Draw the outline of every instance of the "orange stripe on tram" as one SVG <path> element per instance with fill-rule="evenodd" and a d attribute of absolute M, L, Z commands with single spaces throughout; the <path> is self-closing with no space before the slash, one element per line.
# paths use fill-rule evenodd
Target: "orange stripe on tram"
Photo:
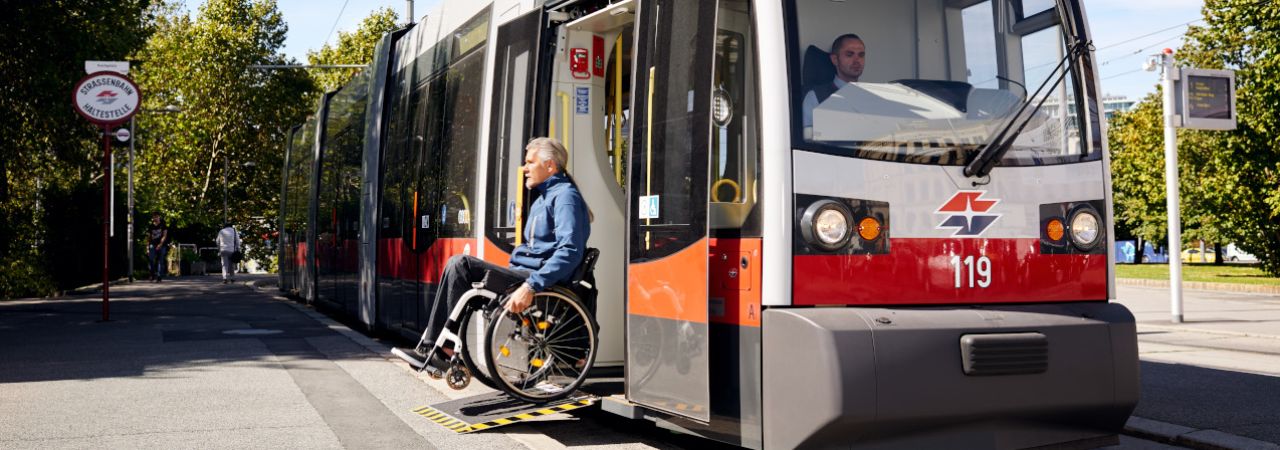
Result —
<path fill-rule="evenodd" d="M 700 323 L 707 323 L 708 275 L 707 240 L 704 238 L 686 248 L 670 256 L 654 261 L 629 265 L 628 278 L 628 314 Z"/>

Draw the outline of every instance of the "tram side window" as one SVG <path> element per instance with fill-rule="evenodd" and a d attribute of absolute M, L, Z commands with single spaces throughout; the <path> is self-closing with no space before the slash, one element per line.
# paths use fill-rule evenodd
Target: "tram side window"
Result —
<path fill-rule="evenodd" d="M 480 97 L 483 90 L 482 83 L 485 52 L 480 48 L 452 64 L 443 80 L 446 84 L 441 129 L 446 135 L 438 166 L 443 190 L 439 208 L 441 229 L 438 234 L 442 237 L 466 237 L 471 235 L 474 202 L 476 153 L 477 149 Z"/>
<path fill-rule="evenodd" d="M 523 161 L 524 145 L 523 138 L 527 112 L 525 106 L 526 98 L 530 95 L 528 75 L 533 54 L 531 47 L 517 48 L 513 46 L 505 67 L 506 79 L 502 86 L 503 106 L 501 111 L 500 136 L 494 145 L 498 145 L 494 167 L 491 171 L 492 185 L 497 196 L 492 204 L 491 214 L 497 219 L 495 228 L 500 232 L 498 241 L 504 243 L 514 242 L 517 225 L 517 191 L 524 188 L 517 180 L 517 172 Z"/>
<path fill-rule="evenodd" d="M 496 42 L 493 47 L 496 53 L 490 114 L 491 122 L 488 154 L 487 191 L 486 238 L 501 250 L 511 252 L 514 248 L 517 235 L 517 213 L 521 206 L 523 185 L 520 181 L 518 170 L 523 161 L 527 132 L 526 127 L 530 125 L 532 115 L 533 77 L 535 47 L 538 41 L 536 37 L 543 27 L 543 18 L 541 12 L 532 12 L 498 27 Z"/>
<path fill-rule="evenodd" d="M 720 11 L 717 16 L 716 50 L 711 113 L 711 128 L 712 148 L 710 154 L 710 227 L 716 229 L 759 228 L 758 216 L 748 224 L 750 210 L 757 202 L 759 144 L 756 133 L 759 127 L 756 117 L 758 88 L 756 84 L 754 42 L 750 2 L 745 0 L 725 0 L 720 2 Z"/>
<path fill-rule="evenodd" d="M 387 134 L 381 159 L 382 171 L 381 182 L 384 187 L 381 193 L 379 239 L 392 239 L 401 237 L 405 220 L 403 208 L 403 172 L 402 172 L 404 153 L 402 149 L 407 145 L 409 132 L 406 128 L 405 113 L 407 99 L 404 95 L 404 84 L 405 70 L 396 70 L 391 92 L 388 96 L 388 112 Z"/>
<path fill-rule="evenodd" d="M 443 75 L 436 75 L 424 83 L 419 85 L 419 98 L 414 120 L 417 131 L 416 137 L 414 170 L 410 184 L 415 192 L 413 201 L 417 214 L 414 225 L 417 229 L 415 249 L 421 251 L 426 250 L 437 236 L 443 219 L 438 210 L 441 183 L 440 178 L 443 168 L 438 165 L 441 148 L 443 118 L 445 114 L 444 90 L 445 82 Z"/>

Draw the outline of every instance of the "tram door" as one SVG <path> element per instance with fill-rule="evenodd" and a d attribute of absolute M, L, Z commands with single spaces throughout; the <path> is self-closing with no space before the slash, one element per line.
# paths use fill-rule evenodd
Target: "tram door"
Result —
<path fill-rule="evenodd" d="M 711 91 L 716 32 L 716 2 L 667 0 L 640 1 L 636 36 L 629 178 L 627 334 L 627 393 L 629 400 L 651 408 L 704 421 L 710 420 L 708 321 L 708 195 Z"/>

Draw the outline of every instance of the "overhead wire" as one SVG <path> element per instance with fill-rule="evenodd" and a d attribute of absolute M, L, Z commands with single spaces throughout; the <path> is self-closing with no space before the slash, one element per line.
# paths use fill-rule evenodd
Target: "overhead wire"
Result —
<path fill-rule="evenodd" d="M 327 45 L 338 25 L 344 12 L 349 0 L 345 0 L 331 28 L 331 30 L 322 45 Z"/>

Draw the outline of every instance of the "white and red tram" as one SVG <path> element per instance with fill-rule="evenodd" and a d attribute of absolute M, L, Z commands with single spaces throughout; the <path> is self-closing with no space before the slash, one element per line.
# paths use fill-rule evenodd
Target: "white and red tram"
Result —
<path fill-rule="evenodd" d="M 529 198 L 516 174 L 529 138 L 548 134 L 567 143 L 571 172 L 595 214 L 589 245 L 602 253 L 595 270 L 600 341 L 596 370 L 623 369 L 625 391 L 601 403 L 610 411 L 746 447 L 788 448 L 856 445 L 1016 448 L 1050 445 L 1097 446 L 1113 442 L 1138 399 L 1138 367 L 1134 317 L 1114 299 L 1109 169 L 1097 66 L 1082 4 L 1079 0 L 638 0 L 608 1 L 448 0 L 417 24 L 384 37 L 367 71 L 321 102 L 315 120 L 295 131 L 287 157 L 282 210 L 281 286 L 380 331 L 417 338 L 444 262 L 462 252 L 502 264 L 519 240 L 521 212 Z M 836 36 L 855 33 L 865 52 L 856 81 L 833 83 L 841 74 L 829 52 Z M 825 82 L 823 100 L 808 105 L 809 92 Z"/>

